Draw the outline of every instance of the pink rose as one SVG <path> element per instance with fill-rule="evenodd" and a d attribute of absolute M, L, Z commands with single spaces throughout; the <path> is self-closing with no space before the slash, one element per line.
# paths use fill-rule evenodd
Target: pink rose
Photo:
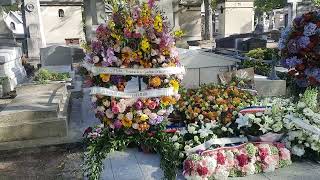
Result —
<path fill-rule="evenodd" d="M 218 164 L 224 165 L 225 163 L 226 158 L 224 156 L 222 153 L 218 152 L 217 155 L 217 160 Z"/>
<path fill-rule="evenodd" d="M 266 148 L 260 148 L 259 151 L 259 155 L 262 161 L 269 155 L 268 149 Z"/>
<path fill-rule="evenodd" d="M 249 160 L 249 157 L 248 156 L 244 154 L 241 154 L 236 157 L 236 158 L 238 161 L 240 167 L 242 167 L 248 164 Z"/>
<path fill-rule="evenodd" d="M 290 152 L 288 149 L 284 148 L 280 148 L 280 156 L 281 160 L 290 160 L 291 159 Z"/>
<path fill-rule="evenodd" d="M 113 106 L 112 107 L 112 112 L 116 114 L 118 114 L 120 111 L 120 109 L 118 105 L 117 104 Z"/>
<path fill-rule="evenodd" d="M 197 171 L 200 176 L 206 176 L 207 175 L 209 171 L 207 167 L 199 165 L 198 164 Z"/>
<path fill-rule="evenodd" d="M 152 101 L 148 104 L 148 108 L 152 110 L 155 109 L 157 104 L 155 103 L 157 102 Z"/>

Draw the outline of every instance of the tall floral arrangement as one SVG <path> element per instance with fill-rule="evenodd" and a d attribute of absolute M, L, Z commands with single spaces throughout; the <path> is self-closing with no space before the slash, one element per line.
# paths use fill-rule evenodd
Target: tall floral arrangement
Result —
<path fill-rule="evenodd" d="M 146 84 L 145 90 L 170 89 L 170 93 L 154 95 L 146 97 L 137 95 L 135 98 L 128 98 L 125 96 L 115 96 L 96 93 L 92 95 L 92 102 L 96 115 L 106 127 L 113 131 L 124 131 L 129 134 L 139 132 L 148 131 L 151 127 L 162 123 L 173 110 L 173 106 L 179 98 L 178 92 L 182 75 L 174 72 L 170 74 L 157 73 L 151 69 L 158 68 L 162 69 L 181 66 L 178 60 L 178 54 L 175 45 L 175 38 L 164 15 L 155 5 L 155 1 L 151 0 L 147 3 L 139 5 L 129 0 L 124 3 L 119 3 L 108 23 L 99 26 L 96 31 L 96 39 L 92 41 L 91 47 L 92 51 L 86 55 L 85 61 L 91 72 L 90 80 L 92 87 L 101 87 L 106 88 L 113 92 L 125 92 L 129 81 L 139 75 Z M 146 69 L 152 70 L 151 74 L 146 71 L 132 72 L 134 71 L 124 72 L 129 68 L 137 70 Z M 119 68 L 119 71 L 114 69 Z"/>
<path fill-rule="evenodd" d="M 296 82 L 300 87 L 315 86 L 320 86 L 320 48 L 319 44 L 320 40 L 319 38 L 320 30 L 320 12 L 310 12 L 298 17 L 294 19 L 292 27 L 285 29 L 282 33 L 281 37 L 279 41 L 279 49 L 281 50 L 282 60 L 282 64 L 284 67 L 289 69 L 289 74 L 295 78 Z"/>
<path fill-rule="evenodd" d="M 180 31 L 175 33 L 171 31 L 168 21 L 164 15 L 155 4 L 155 0 L 140 4 L 133 0 L 113 1 L 113 14 L 108 22 L 99 26 L 96 31 L 96 37 L 91 43 L 90 52 L 86 55 L 84 65 L 90 73 L 87 83 L 91 86 L 92 103 L 96 116 L 103 123 L 97 128 L 88 128 L 85 134 L 88 146 L 85 165 L 89 179 L 99 179 L 103 164 L 103 160 L 110 151 L 124 149 L 128 144 L 147 145 L 155 149 L 161 156 L 161 166 L 167 179 L 174 179 L 177 165 L 175 160 L 176 156 L 173 144 L 169 139 L 169 135 L 164 132 L 167 117 L 173 111 L 173 107 L 180 97 L 178 92 L 185 68 L 180 65 L 177 51 L 175 47 L 175 37 L 182 35 Z"/>

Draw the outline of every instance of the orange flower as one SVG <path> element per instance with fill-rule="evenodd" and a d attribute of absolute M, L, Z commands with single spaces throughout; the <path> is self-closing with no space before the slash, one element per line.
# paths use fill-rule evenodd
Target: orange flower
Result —
<path fill-rule="evenodd" d="M 154 77 L 149 80 L 149 85 L 153 86 L 154 87 L 159 87 L 161 84 L 161 79 L 157 76 L 158 77 Z"/>
<path fill-rule="evenodd" d="M 129 119 L 125 117 L 121 120 L 121 124 L 122 123 L 124 127 L 129 128 L 132 126 L 132 120 Z"/>
<path fill-rule="evenodd" d="M 148 130 L 150 127 L 150 125 L 145 122 L 141 124 L 139 124 L 138 130 L 142 132 Z"/>
<path fill-rule="evenodd" d="M 118 90 L 120 91 L 124 91 L 126 84 L 125 82 L 119 82 L 117 85 Z"/>

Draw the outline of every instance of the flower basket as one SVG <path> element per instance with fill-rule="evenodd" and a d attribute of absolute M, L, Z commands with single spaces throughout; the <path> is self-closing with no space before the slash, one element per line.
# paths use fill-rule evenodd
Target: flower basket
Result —
<path fill-rule="evenodd" d="M 249 141 L 252 142 L 279 142 L 282 138 L 284 135 L 284 133 L 274 133 L 270 132 L 263 135 L 259 136 L 253 136 L 249 135 L 247 136 Z"/>
<path fill-rule="evenodd" d="M 183 164 L 183 174 L 186 179 L 218 179 L 216 180 L 225 179 L 232 177 L 245 176 L 259 173 L 264 172 L 272 172 L 276 169 L 288 166 L 292 163 L 291 158 L 290 151 L 283 146 L 285 145 L 278 143 L 248 143 L 237 146 L 218 148 L 213 150 L 209 150 L 205 151 L 200 154 L 193 154 L 187 157 Z"/>

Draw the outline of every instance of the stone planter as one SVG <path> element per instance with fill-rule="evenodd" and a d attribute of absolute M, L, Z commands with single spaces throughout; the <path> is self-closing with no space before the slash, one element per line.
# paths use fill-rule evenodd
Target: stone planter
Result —
<path fill-rule="evenodd" d="M 248 140 L 252 142 L 277 142 L 281 140 L 284 134 L 284 133 L 269 133 L 259 136 L 254 136 L 248 135 Z"/>

